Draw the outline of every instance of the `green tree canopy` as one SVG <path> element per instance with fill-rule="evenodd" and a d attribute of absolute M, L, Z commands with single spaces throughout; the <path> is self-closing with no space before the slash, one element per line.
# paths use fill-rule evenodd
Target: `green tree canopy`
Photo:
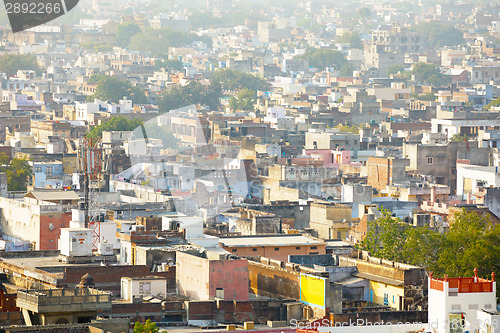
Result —
<path fill-rule="evenodd" d="M 357 14 L 360 18 L 364 18 L 364 19 L 372 17 L 371 16 L 371 12 L 369 8 L 365 7 L 364 7 L 357 10 Z"/>
<path fill-rule="evenodd" d="M 412 71 L 407 71 L 401 74 L 403 78 L 407 79 L 413 77 L 417 83 L 424 84 L 428 84 L 433 86 L 438 87 L 448 86 L 451 82 L 451 78 L 441 73 L 439 67 L 434 64 L 430 64 L 424 62 L 414 63 Z"/>
<path fill-rule="evenodd" d="M 450 139 L 451 142 L 457 142 L 468 141 L 469 139 L 469 138 L 466 134 L 462 134 L 458 135 L 459 134 L 454 134 Z"/>
<path fill-rule="evenodd" d="M 29 178 L 32 174 L 32 170 L 27 159 L 21 158 L 14 158 L 9 162 L 8 156 L 3 152 L 0 156 L 0 172 L 7 174 L 8 190 L 11 191 L 26 191 Z"/>
<path fill-rule="evenodd" d="M 266 80 L 260 77 L 247 73 L 236 70 L 229 69 L 218 69 L 214 74 L 213 81 L 218 82 L 221 86 L 223 90 L 228 90 L 232 91 L 242 89 L 248 89 L 254 91 L 261 90 L 259 91 L 264 91 L 269 90 L 270 86 Z"/>
<path fill-rule="evenodd" d="M 204 86 L 196 81 L 191 81 L 188 85 L 182 86 L 175 86 L 167 89 L 162 92 L 158 101 L 158 105 L 160 112 L 166 112 L 180 108 L 191 104 L 206 105 L 212 110 L 216 110 L 220 105 L 220 99 L 222 96 L 222 92 L 220 84 L 216 82 L 212 82 L 209 86 Z"/>
<path fill-rule="evenodd" d="M 141 324 L 140 322 L 136 322 L 134 326 L 133 331 L 135 333 L 157 333 L 159 332 L 159 328 L 157 326 L 155 322 L 153 322 L 149 319 L 147 320 L 146 320 L 145 324 Z"/>
<path fill-rule="evenodd" d="M 168 54 L 168 47 L 176 47 L 190 44 L 196 41 L 200 41 L 204 42 L 211 47 L 212 39 L 207 37 L 201 37 L 195 34 L 180 32 L 169 28 L 163 29 L 152 29 L 148 28 L 132 36 L 128 45 L 131 50 L 146 52 L 150 52 L 155 55 L 162 54 Z"/>
<path fill-rule="evenodd" d="M 41 75 L 42 71 L 37 62 L 36 56 L 32 54 L 19 54 L 21 55 L 13 54 L 7 54 L 0 56 L 0 72 L 3 72 L 7 74 L 7 76 L 12 76 L 16 75 L 18 70 L 31 70 L 36 71 L 37 75 Z"/>
<path fill-rule="evenodd" d="M 340 43 L 345 43 L 350 44 L 351 48 L 358 49 L 362 49 L 364 45 L 362 41 L 356 33 L 345 33 L 336 40 Z"/>
<path fill-rule="evenodd" d="M 143 125 L 144 123 L 142 119 L 133 119 L 129 120 L 123 116 L 117 116 L 111 118 L 106 122 L 94 127 L 87 135 L 87 137 L 92 138 L 102 138 L 102 132 L 107 131 L 132 131 L 139 127 Z"/>
<path fill-rule="evenodd" d="M 385 211 L 382 217 L 376 221 L 369 223 L 369 229 L 366 237 L 361 244 L 362 249 L 370 251 L 372 255 L 391 260 L 395 260 L 409 264 L 423 267 L 439 276 L 448 275 L 454 277 L 471 275 L 474 268 L 478 268 L 481 276 L 486 277 L 493 272 L 500 272 L 500 224 L 494 224 L 484 215 L 480 215 L 476 212 L 463 210 L 455 215 L 449 231 L 442 233 L 428 227 L 414 227 L 403 223 L 398 219 L 391 216 L 389 212 Z"/>
<path fill-rule="evenodd" d="M 175 59 L 166 59 L 164 60 L 159 60 L 155 61 L 155 70 L 159 70 L 163 68 L 167 70 L 171 70 L 180 71 L 183 69 L 183 65 L 182 61 Z"/>
<path fill-rule="evenodd" d="M 97 79 L 98 84 L 97 85 L 94 95 L 90 96 L 90 100 L 93 100 L 95 98 L 105 101 L 110 101 L 116 103 L 120 100 L 126 97 L 131 100 L 135 104 L 146 104 L 150 102 L 142 90 L 137 87 L 132 86 L 130 82 L 126 80 L 121 80 L 114 77 L 100 75 L 96 77 L 90 79 Z"/>
<path fill-rule="evenodd" d="M 484 109 L 487 110 L 491 109 L 493 107 L 499 106 L 500 104 L 500 97 L 499 97 L 495 99 L 485 106 Z"/>
<path fill-rule="evenodd" d="M 119 25 L 115 34 L 116 44 L 121 47 L 127 47 L 129 44 L 132 37 L 137 34 L 141 32 L 141 29 L 138 25 L 131 22 L 126 22 L 124 23 Z"/>
<path fill-rule="evenodd" d="M 438 23 L 432 22 L 422 22 L 412 27 L 411 30 L 420 34 L 422 37 L 426 46 L 433 48 L 439 48 L 445 46 L 453 46 L 458 45 L 464 43 L 463 32 L 456 28 L 448 25 L 443 25 Z"/>
<path fill-rule="evenodd" d="M 343 65 L 347 63 L 345 56 L 340 52 L 335 50 L 324 48 L 311 48 L 306 50 L 305 54 L 300 58 L 308 60 L 310 65 L 316 67 L 321 70 L 323 70 L 327 67 L 334 67 L 339 70 L 341 69 Z"/>
<path fill-rule="evenodd" d="M 388 70 L 388 75 L 402 73 L 404 73 L 405 67 L 404 65 L 398 64 L 393 64 L 395 65 L 391 65 Z"/>
<path fill-rule="evenodd" d="M 235 95 L 237 96 L 232 96 L 230 100 L 230 106 L 233 110 L 237 110 L 250 111 L 254 110 L 255 98 L 255 92 L 249 89 L 242 89 Z"/>

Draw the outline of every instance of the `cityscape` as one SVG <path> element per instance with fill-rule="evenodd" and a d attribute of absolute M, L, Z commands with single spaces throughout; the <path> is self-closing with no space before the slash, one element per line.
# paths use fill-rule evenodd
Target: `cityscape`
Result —
<path fill-rule="evenodd" d="M 500 1 L 485 0 L 189 0 L 4 0 L 0 13 L 0 327 L 1 333 L 178 333 L 235 331 L 265 333 L 500 333 L 500 226 Z"/>

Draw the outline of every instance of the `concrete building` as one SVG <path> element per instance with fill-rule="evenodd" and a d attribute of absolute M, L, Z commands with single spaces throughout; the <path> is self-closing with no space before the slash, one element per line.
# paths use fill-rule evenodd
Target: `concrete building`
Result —
<path fill-rule="evenodd" d="M 199 256 L 181 252 L 177 252 L 176 273 L 176 279 L 179 292 L 182 295 L 187 296 L 194 300 L 211 300 L 216 299 L 238 301 L 248 301 L 249 297 L 248 284 L 249 286 L 248 271 L 248 261 L 244 259 L 225 257 L 210 253 L 207 251 Z"/>
<path fill-rule="evenodd" d="M 94 289 L 85 287 L 73 289 L 59 289 L 37 290 L 18 290 L 16 303 L 18 307 L 22 309 L 26 323 L 30 326 L 32 322 L 31 317 L 36 316 L 38 321 L 41 325 L 58 324 L 83 323 L 87 323 L 96 318 L 98 312 L 103 312 L 110 311 L 112 306 L 111 301 L 111 294 Z"/>
<path fill-rule="evenodd" d="M 242 257 L 252 257 L 259 256 L 287 262 L 289 255 L 326 254 L 325 242 L 311 236 L 296 234 L 290 234 L 288 235 L 258 236 L 230 237 L 226 237 L 220 238 L 220 246 L 232 254 Z"/>
<path fill-rule="evenodd" d="M 349 223 L 352 218 L 352 208 L 347 205 L 323 202 L 315 202 L 311 204 L 310 213 L 311 217 L 309 226 L 313 231 L 314 236 L 325 239 L 347 239 L 350 227 Z"/>
<path fill-rule="evenodd" d="M 475 165 L 489 166 L 489 148 L 478 148 L 477 142 L 470 142 L 450 142 L 446 145 L 403 144 L 403 152 L 404 158 L 410 159 L 410 164 L 407 168 L 407 171 L 423 176 L 429 176 L 434 177 L 436 183 L 449 186 L 453 192 L 456 188 L 457 172 L 457 161 L 462 160 L 474 161 Z"/>
<path fill-rule="evenodd" d="M 404 181 L 406 178 L 406 167 L 410 165 L 410 161 L 407 159 L 398 159 L 390 157 L 389 158 L 377 157 L 369 157 L 367 164 L 368 184 L 379 190 L 384 190 L 388 185 L 392 185 Z"/>
<path fill-rule="evenodd" d="M 135 299 L 140 299 L 148 296 L 162 298 L 166 298 L 168 289 L 167 286 L 168 282 L 167 278 L 158 276 L 147 276 L 143 277 L 121 277 L 121 298 L 130 302 L 130 303 L 134 303 Z"/>

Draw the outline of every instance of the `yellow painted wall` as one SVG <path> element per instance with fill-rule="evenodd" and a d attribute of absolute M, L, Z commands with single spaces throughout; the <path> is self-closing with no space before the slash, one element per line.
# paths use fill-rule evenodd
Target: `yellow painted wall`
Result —
<path fill-rule="evenodd" d="M 400 309 L 399 299 L 399 295 L 404 298 L 404 286 L 394 286 L 389 284 L 379 283 L 381 282 L 370 281 L 370 290 L 373 291 L 373 302 L 384 306 L 384 293 L 388 293 L 389 306 L 395 309 Z"/>
<path fill-rule="evenodd" d="M 300 279 L 301 301 L 305 302 L 309 304 L 325 307 L 326 289 L 325 283 L 325 279 L 308 275 L 301 274 Z"/>

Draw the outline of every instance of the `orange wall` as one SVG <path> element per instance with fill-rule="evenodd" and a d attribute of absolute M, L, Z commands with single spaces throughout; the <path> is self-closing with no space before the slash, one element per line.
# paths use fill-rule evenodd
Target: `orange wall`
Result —
<path fill-rule="evenodd" d="M 312 245 L 312 247 L 316 246 L 316 249 L 312 249 L 311 245 L 291 246 L 276 246 L 254 247 L 231 247 L 223 246 L 226 250 L 241 257 L 250 256 L 260 256 L 281 261 L 284 262 L 288 262 L 288 255 L 297 255 L 320 254 L 326 254 L 325 244 L 321 245 Z M 276 247 L 280 250 L 275 250 Z"/>
<path fill-rule="evenodd" d="M 44 214 L 40 216 L 40 236 L 39 243 L 40 245 L 39 250 L 58 250 L 58 241 L 60 237 L 61 232 L 61 228 L 69 228 L 69 223 L 72 217 L 72 213 L 65 213 L 56 212 Z M 52 232 L 50 229 L 50 222 L 53 226 Z"/>

